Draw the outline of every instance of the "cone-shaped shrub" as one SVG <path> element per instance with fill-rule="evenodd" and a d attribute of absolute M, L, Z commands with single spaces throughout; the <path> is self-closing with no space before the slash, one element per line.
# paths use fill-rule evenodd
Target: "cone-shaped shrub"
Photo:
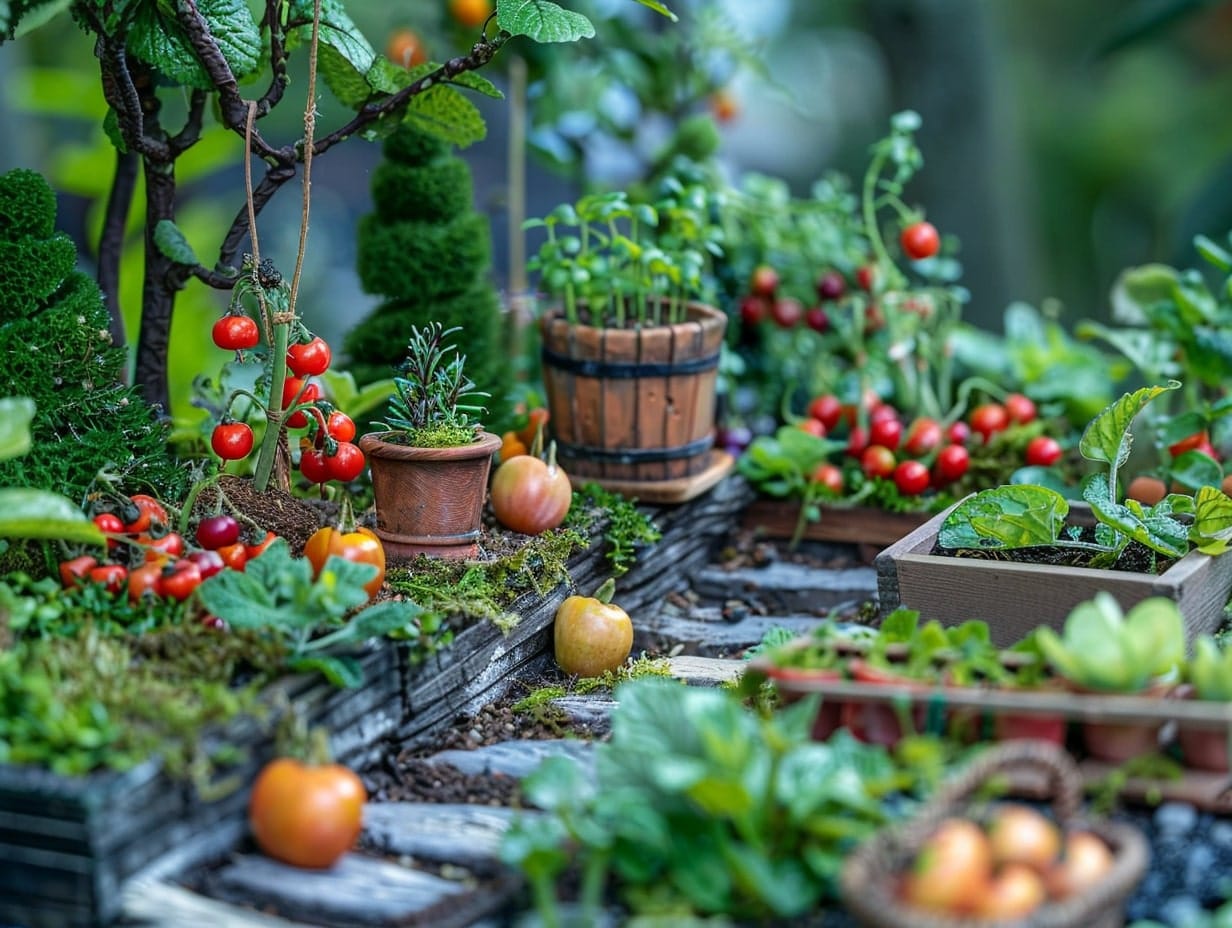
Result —
<path fill-rule="evenodd" d="M 435 320 L 445 327 L 462 327 L 454 342 L 466 358 L 466 369 L 480 390 L 490 393 L 484 425 L 498 429 L 507 417 L 513 367 L 502 346 L 502 324 L 498 296 L 489 279 L 491 252 L 488 218 L 474 210 L 470 168 L 441 141 L 404 126 L 385 141 L 384 160 L 373 173 L 372 188 L 375 211 L 361 218 L 358 233 L 358 272 L 364 291 L 386 298 L 347 334 L 344 344 L 351 371 L 360 383 L 391 376 L 396 365 L 402 361 L 411 329 Z"/>

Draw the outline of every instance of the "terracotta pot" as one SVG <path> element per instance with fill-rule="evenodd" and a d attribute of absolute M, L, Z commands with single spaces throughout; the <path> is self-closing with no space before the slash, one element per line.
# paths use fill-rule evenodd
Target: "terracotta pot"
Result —
<path fill-rule="evenodd" d="M 916 731 L 924 730 L 927 719 L 927 707 L 920 701 L 913 698 L 910 706 L 878 702 L 848 701 L 842 705 L 840 713 L 842 726 L 847 728 L 856 739 L 867 743 L 890 747 L 897 743 L 904 735 L 904 721 Z M 876 667 L 857 657 L 849 662 L 848 669 L 853 681 L 867 684 L 901 686 L 924 694 L 930 689 L 917 680 Z"/>
<path fill-rule="evenodd" d="M 383 441 L 384 432 L 364 435 L 358 443 L 369 459 L 377 514 L 376 532 L 390 557 L 407 559 L 423 553 L 442 557 L 466 557 L 476 555 L 492 457 L 501 445 L 500 437 L 482 431 L 470 445 L 442 448 L 419 448 Z"/>
<path fill-rule="evenodd" d="M 1178 727 L 1176 737 L 1185 765 L 1197 769 L 1221 773 L 1230 772 L 1228 732 L 1227 728 Z M 1178 688 L 1175 694 L 1178 698 L 1191 699 L 1196 698 L 1192 686 L 1187 684 Z"/>
<path fill-rule="evenodd" d="M 1009 711 L 997 711 L 993 719 L 994 738 L 999 741 L 1018 740 L 1030 740 L 1043 741 L 1063 747 L 1067 739 L 1068 721 L 1063 715 L 1019 714 Z M 1049 684 L 1045 683 L 1034 687 L 1014 687 L 1013 692 L 1030 692 L 1057 693 L 1066 691 L 1060 683 Z"/>
<path fill-rule="evenodd" d="M 766 676 L 775 683 L 781 699 L 786 705 L 798 701 L 804 695 L 792 689 L 792 683 L 816 681 L 835 682 L 843 679 L 843 672 L 837 668 L 817 669 L 766 666 L 765 670 Z M 841 726 L 841 714 L 844 703 L 835 699 L 822 697 L 811 731 L 811 737 L 815 740 L 824 741 Z"/>
<path fill-rule="evenodd" d="M 561 464 L 571 476 L 587 479 L 657 482 L 696 475 L 709 467 L 714 439 L 715 389 L 720 350 L 728 318 L 722 311 L 700 304 L 688 304 L 684 323 L 638 328 L 602 328 L 584 324 L 570 325 L 560 310 L 551 310 L 542 318 L 542 371 L 552 430 Z"/>
<path fill-rule="evenodd" d="M 1082 741 L 1087 752 L 1094 759 L 1113 763 L 1121 763 L 1158 750 L 1162 722 L 1084 722 L 1081 726 Z M 1172 684 L 1155 684 L 1140 693 L 1141 696 L 1163 698 L 1172 690 Z M 1074 692 L 1094 692 L 1074 686 Z"/>

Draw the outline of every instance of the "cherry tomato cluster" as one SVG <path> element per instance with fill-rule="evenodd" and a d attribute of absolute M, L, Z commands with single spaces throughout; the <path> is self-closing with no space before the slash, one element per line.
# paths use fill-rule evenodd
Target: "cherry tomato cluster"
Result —
<path fill-rule="evenodd" d="M 226 568 L 243 570 L 247 562 L 265 550 L 277 536 L 270 531 L 259 541 L 244 542 L 238 521 L 230 515 L 220 514 L 204 519 L 197 525 L 194 537 L 198 547 L 190 548 L 181 534 L 170 529 L 168 512 L 161 502 L 149 495 L 135 494 L 98 511 L 92 520 L 108 537 L 108 550 L 114 552 L 113 560 L 102 561 L 89 554 L 64 560 L 59 566 L 61 580 L 66 589 L 91 582 L 99 584 L 112 593 L 126 591 L 130 601 L 137 602 L 146 596 L 185 601 L 201 582 Z"/>
<path fill-rule="evenodd" d="M 527 423 L 519 429 L 506 431 L 502 435 L 502 443 L 498 454 L 499 462 L 503 462 L 513 457 L 530 454 L 530 450 L 534 444 L 536 436 L 541 429 L 545 429 L 550 417 L 549 410 L 543 407 L 533 407 L 526 413 Z M 546 446 L 546 434 L 543 441 Z"/>
<path fill-rule="evenodd" d="M 966 476 L 972 459 L 967 445 L 976 440 L 986 444 L 996 435 L 1014 425 L 1027 425 L 1038 416 L 1034 402 L 1022 394 L 1010 394 L 1004 403 L 984 403 L 976 406 L 965 421 L 957 421 L 947 426 L 925 415 L 905 423 L 897 410 L 870 390 L 860 406 L 844 403 L 834 394 L 821 394 L 810 403 L 807 416 L 797 427 L 822 438 L 846 432 L 846 457 L 866 477 L 892 481 L 902 496 L 917 496 L 930 489 L 941 489 Z M 1060 444 L 1053 438 L 1042 434 L 1029 440 L 1025 452 L 1026 463 L 1047 467 L 1057 463 L 1063 454 Z M 819 465 L 810 479 L 834 496 L 843 495 L 845 482 L 842 468 L 829 462 Z"/>
<path fill-rule="evenodd" d="M 771 265 L 763 264 L 754 269 L 749 282 L 748 291 L 740 303 L 740 313 L 743 324 L 752 328 L 768 319 L 782 328 L 790 329 L 802 324 L 819 333 L 826 333 L 832 327 L 828 308 L 848 295 L 851 282 L 837 269 L 826 269 L 818 276 L 815 286 L 817 302 L 807 308 L 798 299 L 780 294 L 779 289 L 780 280 L 778 272 Z M 870 264 L 857 268 L 853 284 L 861 290 L 871 293 L 875 284 L 876 274 L 874 266 Z M 866 331 L 874 331 L 884 326 L 885 320 L 877 304 L 869 303 L 864 310 Z"/>

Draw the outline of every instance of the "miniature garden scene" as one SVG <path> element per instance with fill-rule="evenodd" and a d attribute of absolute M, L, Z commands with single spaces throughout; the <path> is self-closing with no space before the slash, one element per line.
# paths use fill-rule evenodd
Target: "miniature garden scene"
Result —
<path fill-rule="evenodd" d="M 0 0 L 0 871 L 0 928 L 371 926 L 1032 926 L 1232 926 L 1232 137 L 1227 130 L 1232 4 L 1210 0 L 743 2 L 671 0 L 449 0 L 405 5 L 322 0 Z"/>

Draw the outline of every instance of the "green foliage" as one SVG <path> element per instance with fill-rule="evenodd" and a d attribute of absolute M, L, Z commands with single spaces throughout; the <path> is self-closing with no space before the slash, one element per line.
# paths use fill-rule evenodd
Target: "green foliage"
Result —
<path fill-rule="evenodd" d="M 439 323 L 432 322 L 422 328 L 412 327 L 404 360 L 398 367 L 394 382 L 395 391 L 385 420 L 375 424 L 382 429 L 384 440 L 419 447 L 450 447 L 468 444 L 475 440 L 481 428 L 480 423 L 470 418 L 483 413 L 483 408 L 472 401 L 486 397 L 464 371 L 466 359 L 456 352 L 447 360 L 445 339 L 460 329 L 443 329 Z"/>
<path fill-rule="evenodd" d="M 601 530 L 603 540 L 607 548 L 605 555 L 613 576 L 621 576 L 635 564 L 637 547 L 652 544 L 661 538 L 661 533 L 648 516 L 636 507 L 636 502 L 589 481 L 575 491 L 565 523 L 566 527 L 588 534 Z"/>
<path fill-rule="evenodd" d="M 402 360 L 402 349 L 412 328 L 435 322 L 446 328 L 461 328 L 460 342 L 467 357 L 467 368 L 479 391 L 488 394 L 487 425 L 496 432 L 508 418 L 512 381 L 510 367 L 504 353 L 499 299 L 488 278 L 491 250 L 488 219 L 473 209 L 469 168 L 435 137 L 405 127 L 390 136 L 385 145 L 385 160 L 373 175 L 373 197 L 377 210 L 360 220 L 357 269 L 365 290 L 388 298 L 348 333 L 343 343 L 358 381 L 364 382 L 384 376 Z"/>
<path fill-rule="evenodd" d="M 100 472 L 105 470 L 121 481 L 136 481 L 170 495 L 183 486 L 183 472 L 166 456 L 166 431 L 136 391 L 122 386 L 125 352 L 111 345 L 107 313 L 98 287 L 85 275 L 72 269 L 76 256 L 70 240 L 57 232 L 41 239 L 20 230 L 46 231 L 55 224 L 54 196 L 45 180 L 34 171 L 14 170 L 0 177 L 0 242 L 0 250 L 9 249 L 0 264 L 0 355 L 6 359 L 0 370 L 0 396 L 25 396 L 35 403 L 32 450 L 27 455 L 0 463 L 0 484 L 55 491 L 80 500 Z M 31 207 L 35 204 L 52 211 L 37 216 Z"/>
<path fill-rule="evenodd" d="M 1198 636 L 1194 644 L 1194 652 L 1186 666 L 1186 677 L 1193 686 L 1197 697 L 1203 700 L 1232 701 L 1232 650 L 1222 648 L 1209 636 Z"/>
<path fill-rule="evenodd" d="M 1125 615 L 1111 593 L 1100 592 L 1090 601 L 1080 604 L 1067 616 L 1061 637 L 1044 625 L 1035 632 L 1042 653 L 1062 676 L 1076 684 L 1095 691 L 1130 693 L 1141 691 L 1156 678 L 1174 671 L 1184 660 L 1185 648 L 1184 622 L 1176 603 L 1164 597 L 1153 597 L 1140 602 Z"/>
<path fill-rule="evenodd" d="M 808 738 L 816 701 L 810 699 L 766 719 L 745 711 L 737 699 L 719 689 L 692 688 L 673 681 L 650 678 L 628 682 L 617 688 L 610 743 L 596 745 L 596 774 L 592 779 L 568 758 L 549 759 L 523 783 L 527 800 L 547 813 L 541 821 L 516 823 L 505 838 L 502 859 L 520 867 L 532 885 L 537 908 L 545 919 L 556 915 L 555 882 L 571 860 L 581 868 L 580 902 L 584 917 L 595 917 L 609 879 L 615 892 L 636 914 L 725 915 L 743 919 L 794 918 L 814 909 L 823 898 L 833 895 L 843 856 L 885 821 L 880 795 L 896 783 L 895 767 L 885 752 L 840 734 L 824 745 Z"/>
<path fill-rule="evenodd" d="M 173 8 L 161 4 L 141 3 L 133 10 L 131 22 L 128 26 L 128 49 L 138 59 L 150 65 L 171 81 L 194 89 L 211 90 L 214 84 L 176 18 Z M 240 80 L 254 73 L 259 66 L 262 47 L 261 32 L 247 4 L 242 0 L 199 0 L 197 5 L 232 72 Z"/>
<path fill-rule="evenodd" d="M 330 653 L 330 649 L 356 644 L 410 627 L 419 619 L 422 610 L 414 602 L 387 600 L 358 611 L 369 600 L 364 585 L 375 576 L 376 567 L 331 555 L 315 579 L 307 559 L 291 557 L 286 542 L 280 539 L 241 571 L 223 571 L 206 580 L 198 590 L 203 607 L 235 628 L 262 631 L 286 649 L 288 669 L 301 672 L 320 672 L 335 685 L 353 687 L 363 684 L 362 672 L 355 657 Z"/>

